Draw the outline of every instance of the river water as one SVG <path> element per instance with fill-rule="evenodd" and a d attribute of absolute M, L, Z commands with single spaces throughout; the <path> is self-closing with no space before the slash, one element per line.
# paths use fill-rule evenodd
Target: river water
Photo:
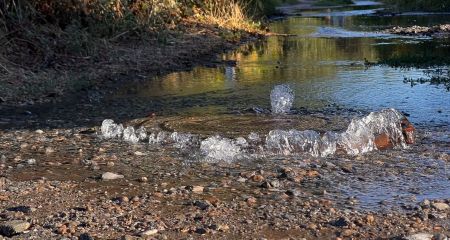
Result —
<path fill-rule="evenodd" d="M 247 44 L 234 51 L 226 53 L 219 57 L 226 63 L 216 67 L 197 67 L 190 71 L 173 73 L 138 85 L 132 84 L 123 88 L 115 97 L 117 101 L 129 99 L 143 103 L 163 116 L 167 128 L 177 131 L 208 135 L 216 134 L 234 137 L 246 137 L 249 132 L 265 133 L 274 129 L 308 129 L 342 131 L 348 123 L 348 116 L 360 115 L 386 108 L 394 108 L 406 114 L 419 130 L 420 145 L 411 148 L 370 154 L 362 161 L 352 157 L 319 159 L 326 162 L 323 166 L 352 162 L 363 182 L 354 177 L 331 171 L 311 188 L 304 186 L 305 191 L 325 190 L 338 199 L 355 198 L 359 200 L 359 207 L 373 210 L 385 206 L 394 208 L 403 205 L 407 202 L 450 197 L 450 181 L 448 157 L 450 153 L 450 93 L 444 85 L 421 84 L 413 86 L 403 79 L 429 78 L 422 68 L 398 68 L 382 65 L 364 64 L 392 59 L 401 59 L 421 54 L 438 58 L 450 55 L 450 42 L 448 38 L 408 37 L 382 33 L 383 29 L 396 26 L 422 25 L 427 26 L 449 22 L 449 14 L 427 14 L 421 13 L 380 16 L 375 13 L 383 7 L 371 1 L 358 1 L 356 5 L 351 7 L 294 12 L 296 16 L 292 16 L 275 21 L 270 26 L 271 31 L 281 34 L 258 42 Z M 293 108 L 295 114 L 284 118 L 263 115 L 270 107 L 270 91 L 278 84 L 288 84 L 295 93 Z M 251 169 L 257 165 L 275 169 L 281 160 L 289 159 L 289 166 L 305 166 L 304 157 L 269 157 L 265 163 L 254 163 L 261 160 L 260 156 L 252 159 L 247 166 Z M 375 159 L 382 159 L 383 164 L 374 164 Z M 255 111 L 264 113 L 255 118 Z"/>
<path fill-rule="evenodd" d="M 294 107 L 315 110 L 330 106 L 367 111 L 372 111 L 384 108 L 395 108 L 409 114 L 409 118 L 416 124 L 435 125 L 448 125 L 450 121 L 450 94 L 444 86 L 417 85 L 413 87 L 409 84 L 403 82 L 404 78 L 427 78 L 422 69 L 403 69 L 384 66 L 365 67 L 364 60 L 373 62 L 395 57 L 402 57 L 425 52 L 434 56 L 450 55 L 450 41 L 446 39 L 433 39 L 425 37 L 402 37 L 378 32 L 391 26 L 430 25 L 446 22 L 450 19 L 450 15 L 443 14 L 423 15 L 416 14 L 396 16 L 379 16 L 372 14 L 381 7 L 365 0 L 353 7 L 302 12 L 302 16 L 292 16 L 272 23 L 269 28 L 274 32 L 293 36 L 273 36 L 264 41 L 248 44 L 232 52 L 223 54 L 222 59 L 236 61 L 236 64 L 226 64 L 215 68 L 197 67 L 191 71 L 174 73 L 153 80 L 143 85 L 133 85 L 126 88 L 119 94 L 118 98 L 137 98 L 154 105 L 167 115 L 178 114 L 184 115 L 201 114 L 222 114 L 253 107 L 270 108 L 269 94 L 274 85 L 285 83 L 290 85 L 296 95 Z"/>

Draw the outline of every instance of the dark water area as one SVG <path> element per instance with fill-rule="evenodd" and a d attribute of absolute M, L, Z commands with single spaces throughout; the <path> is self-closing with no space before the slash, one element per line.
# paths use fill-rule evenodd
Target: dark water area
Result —
<path fill-rule="evenodd" d="M 132 85 L 125 88 L 115 97 L 120 98 L 136 98 L 149 104 L 155 103 L 164 115 L 221 114 L 254 107 L 270 108 L 269 92 L 274 85 L 285 83 L 292 87 L 296 95 L 294 107 L 318 110 L 331 106 L 364 111 L 374 111 L 384 108 L 395 108 L 410 115 L 411 122 L 421 125 L 448 125 L 450 121 L 450 94 L 445 87 L 425 84 L 413 86 L 402 81 L 406 78 L 427 78 L 422 69 L 403 69 L 384 66 L 365 67 L 364 61 L 375 62 L 394 57 L 423 53 L 438 57 L 444 57 L 450 54 L 450 39 L 423 37 L 406 37 L 382 33 L 384 29 L 395 26 L 423 25 L 427 26 L 449 22 L 450 15 L 444 14 L 422 15 L 378 16 L 372 13 L 381 6 L 366 6 L 324 11 L 310 11 L 299 17 L 291 17 L 272 23 L 270 27 L 273 32 L 294 35 L 292 36 L 274 36 L 264 41 L 246 45 L 235 51 L 221 56 L 225 60 L 237 61 L 236 63 L 215 68 L 199 67 L 187 72 L 180 72 L 157 78 L 142 85 Z"/>

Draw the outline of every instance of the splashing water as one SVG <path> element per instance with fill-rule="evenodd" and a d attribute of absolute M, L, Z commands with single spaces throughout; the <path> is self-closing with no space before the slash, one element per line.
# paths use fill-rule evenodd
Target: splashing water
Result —
<path fill-rule="evenodd" d="M 275 86 L 271 92 L 270 96 L 272 111 L 272 113 L 277 114 L 284 114 L 289 112 L 293 104 L 294 98 L 294 94 L 293 90 L 288 86 L 290 85 L 283 84 Z"/>
<path fill-rule="evenodd" d="M 101 131 L 102 135 L 105 139 L 109 139 L 119 137 L 122 135 L 124 129 L 122 124 L 115 124 L 113 120 L 111 119 L 106 119 L 102 122 Z"/>
<path fill-rule="evenodd" d="M 174 146 L 178 148 L 183 149 L 198 145 L 199 139 L 200 138 L 196 135 L 188 133 L 183 133 L 173 132 L 170 136 L 171 140 L 174 142 Z"/>
<path fill-rule="evenodd" d="M 271 151 L 275 151 L 280 154 L 289 155 L 295 152 L 306 152 L 311 154 L 314 156 L 319 156 L 319 147 L 320 137 L 319 133 L 311 130 L 301 131 L 293 129 L 288 131 L 282 130 L 274 130 L 270 131 L 266 138 L 266 148 Z"/>
<path fill-rule="evenodd" d="M 136 134 L 134 127 L 130 126 L 128 126 L 123 132 L 123 139 L 127 142 L 135 144 L 139 142 L 139 138 Z"/>
<path fill-rule="evenodd" d="M 136 136 L 140 139 L 138 140 L 143 141 L 147 139 L 148 135 L 146 130 L 145 127 L 141 126 L 140 128 L 136 130 Z"/>
<path fill-rule="evenodd" d="M 367 116 L 360 119 L 356 119 L 352 120 L 346 132 L 342 133 L 339 140 L 339 144 L 345 149 L 348 154 L 354 155 L 371 151 L 377 148 L 375 144 L 375 140 L 378 135 L 385 134 L 389 137 L 389 139 L 393 146 L 407 147 L 406 145 L 402 130 L 401 123 L 403 116 L 401 113 L 394 109 L 386 109 L 379 112 L 372 112 Z"/>
<path fill-rule="evenodd" d="M 266 136 L 252 132 L 246 138 L 242 137 L 231 139 L 216 135 L 209 137 L 202 141 L 199 135 L 187 133 L 159 131 L 148 134 L 145 128 L 141 127 L 137 130 L 130 126 L 123 130 L 123 126 L 115 124 L 113 120 L 106 119 L 102 124 L 102 133 L 105 138 L 110 138 L 121 136 L 126 142 L 135 143 L 147 139 L 150 145 L 170 145 L 181 150 L 190 150 L 189 154 L 197 156 L 198 150 L 205 161 L 215 162 L 220 161 L 230 162 L 241 159 L 249 154 L 276 154 L 289 155 L 306 153 L 316 157 L 326 157 L 334 154 L 338 151 L 353 155 L 363 154 L 377 149 L 377 138 L 382 135 L 391 147 L 406 147 L 406 140 L 404 136 L 402 125 L 404 118 L 402 114 L 394 109 L 387 109 L 377 112 L 373 112 L 363 118 L 354 118 L 344 132 L 330 132 L 321 133 L 311 130 L 300 131 L 295 129 L 287 130 L 272 129 Z"/>
<path fill-rule="evenodd" d="M 222 161 L 231 162 L 238 159 L 242 156 L 241 151 L 241 147 L 234 140 L 217 136 L 212 136 L 202 141 L 200 145 L 200 150 L 206 161 L 213 162 Z"/>
<path fill-rule="evenodd" d="M 170 133 L 165 131 L 160 131 L 162 132 L 155 133 L 151 133 L 148 138 L 149 138 L 149 144 L 152 145 L 158 145 L 168 143 L 169 139 L 171 134 Z"/>
<path fill-rule="evenodd" d="M 270 131 L 266 138 L 266 148 L 277 153 L 287 155 L 301 152 L 308 153 L 314 156 L 320 156 L 325 157 L 333 154 L 339 149 L 343 149 L 348 155 L 356 155 L 372 151 L 376 149 L 375 139 L 380 135 L 385 134 L 388 138 L 393 147 L 406 147 L 406 143 L 403 135 L 401 123 L 403 115 L 394 109 L 387 109 L 379 112 L 373 112 L 365 117 L 357 119 L 353 119 L 345 132 L 341 133 L 327 132 L 321 136 L 318 132 L 310 130 L 302 131 L 298 131 L 294 129 L 288 131 L 282 130 L 274 130 Z"/>

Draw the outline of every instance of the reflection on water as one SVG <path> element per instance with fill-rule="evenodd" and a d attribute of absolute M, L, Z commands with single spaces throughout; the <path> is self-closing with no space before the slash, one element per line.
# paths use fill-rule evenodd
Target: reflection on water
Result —
<path fill-rule="evenodd" d="M 430 25 L 446 21 L 449 15 L 379 17 L 371 16 L 351 16 L 335 14 L 333 16 L 311 17 L 293 17 L 273 23 L 271 28 L 274 32 L 294 34 L 290 37 L 271 37 L 267 40 L 247 45 L 233 52 L 223 55 L 223 60 L 237 60 L 236 66 L 224 66 L 216 68 L 198 67 L 191 71 L 175 73 L 150 81 L 144 85 L 132 86 L 123 91 L 119 97 L 135 97 L 146 100 L 150 105 L 157 99 L 159 105 L 154 107 L 165 114 L 186 114 L 199 113 L 217 114 L 255 106 L 269 108 L 270 103 L 269 94 L 274 85 L 288 83 L 296 93 L 294 108 L 320 109 L 330 104 L 367 111 L 390 107 L 409 113 L 412 122 L 426 124 L 450 124 L 450 95 L 443 86 L 418 85 L 413 87 L 403 83 L 404 77 L 413 78 L 426 77 L 421 69 L 396 69 L 388 67 L 364 67 L 364 59 L 375 61 L 396 56 L 407 56 L 412 53 L 423 52 L 437 56 L 441 56 L 450 53 L 450 41 L 443 39 L 432 40 L 425 38 L 410 39 L 401 37 L 387 37 L 382 35 L 359 33 L 380 30 L 395 25 L 408 25 L 415 24 Z M 325 38 L 319 34 L 325 29 L 330 33 Z"/>

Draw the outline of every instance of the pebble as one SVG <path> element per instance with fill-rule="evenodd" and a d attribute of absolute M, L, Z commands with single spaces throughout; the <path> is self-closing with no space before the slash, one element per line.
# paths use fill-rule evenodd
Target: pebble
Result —
<path fill-rule="evenodd" d="M 208 209 L 211 205 L 208 201 L 200 201 L 198 200 L 194 202 L 194 206 L 198 207 L 199 209 L 204 210 Z"/>
<path fill-rule="evenodd" d="M 204 191 L 204 187 L 202 186 L 193 186 L 192 188 L 192 192 L 197 193 L 202 193 Z"/>
<path fill-rule="evenodd" d="M 149 236 L 154 235 L 158 233 L 158 230 L 156 229 L 151 229 L 146 231 L 145 231 L 140 234 L 142 236 Z"/>
<path fill-rule="evenodd" d="M 432 203 L 432 207 L 437 210 L 442 211 L 444 211 L 450 208 L 450 206 L 449 205 L 445 203 L 435 202 L 436 203 Z"/>
<path fill-rule="evenodd" d="M 80 235 L 78 239 L 81 240 L 94 240 L 94 238 L 87 233 L 84 233 Z"/>
<path fill-rule="evenodd" d="M 31 165 L 35 165 L 36 163 L 36 159 L 30 158 L 32 159 L 28 159 L 27 162 L 27 164 Z"/>
<path fill-rule="evenodd" d="M 148 178 L 146 177 L 142 177 L 138 180 L 141 182 L 148 182 Z"/>
<path fill-rule="evenodd" d="M 114 173 L 110 172 L 106 172 L 102 174 L 102 179 L 105 180 L 111 180 L 120 179 L 125 178 L 123 177 L 125 176 Z"/>
<path fill-rule="evenodd" d="M 418 234 L 411 235 L 407 237 L 406 236 L 406 240 L 431 240 L 433 239 L 433 235 L 428 233 L 416 233 Z"/>
<path fill-rule="evenodd" d="M 26 222 L 27 221 L 14 220 L 12 221 L 5 222 L 0 225 L 0 234 L 4 236 L 10 237 L 14 235 L 19 234 L 25 231 L 30 227 L 30 223 Z"/>

